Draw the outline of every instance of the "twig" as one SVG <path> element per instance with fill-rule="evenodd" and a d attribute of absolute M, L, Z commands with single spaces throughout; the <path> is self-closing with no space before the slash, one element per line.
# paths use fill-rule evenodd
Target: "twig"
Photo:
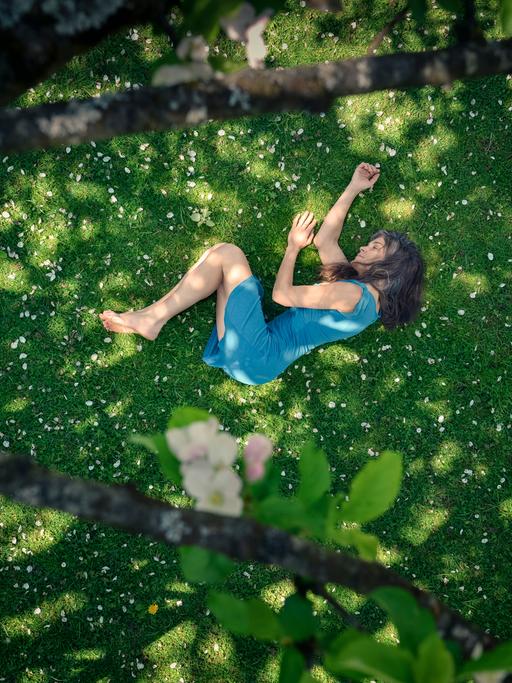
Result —
<path fill-rule="evenodd" d="M 311 589 L 315 593 L 325 599 L 342 618 L 345 622 L 354 628 L 359 630 L 363 630 L 363 627 L 360 621 L 337 602 L 331 594 L 327 591 L 325 586 L 316 582 Z"/>
<path fill-rule="evenodd" d="M 409 8 L 405 8 L 398 13 L 392 20 L 386 24 L 383 28 L 374 38 L 370 44 L 367 50 L 367 55 L 373 55 L 384 38 L 391 30 L 394 26 L 406 17 Z"/>

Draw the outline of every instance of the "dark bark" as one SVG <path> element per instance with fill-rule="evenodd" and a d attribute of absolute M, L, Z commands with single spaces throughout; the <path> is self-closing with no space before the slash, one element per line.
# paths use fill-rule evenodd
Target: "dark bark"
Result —
<path fill-rule="evenodd" d="M 250 69 L 206 81 L 188 83 L 167 87 L 148 87 L 90 99 L 43 105 L 23 110 L 11 109 L 0 110 L 0 152 L 6 153 L 102 139 L 135 132 L 158 131 L 196 125 L 212 120 L 223 120 L 274 112 L 301 110 L 316 112 L 326 110 L 334 98 L 347 95 L 360 94 L 382 89 L 402 89 L 429 84 L 440 85 L 462 78 L 474 78 L 495 74 L 512 72 L 512 39 L 484 44 L 471 44 L 435 51 L 366 57 L 293 68 L 260 70 Z"/>
<path fill-rule="evenodd" d="M 70 513 L 82 519 L 99 522 L 116 527 L 133 534 L 142 534 L 170 545 L 196 545 L 206 549 L 223 553 L 235 559 L 276 565 L 317 584 L 333 583 L 345 586 L 360 594 L 366 595 L 379 586 L 397 586 L 406 590 L 434 615 L 440 635 L 459 644 L 465 657 L 469 658 L 476 648 L 491 649 L 497 644 L 493 637 L 466 621 L 461 615 L 442 604 L 435 596 L 416 587 L 395 572 L 379 564 L 329 550 L 307 539 L 291 536 L 283 531 L 262 525 L 250 519 L 228 517 L 187 509 L 179 509 L 160 501 L 146 497 L 129 486 L 109 486 L 101 483 L 70 477 L 42 468 L 29 459 L 0 451 L 0 492 L 18 502 L 35 507 L 47 507 Z"/>

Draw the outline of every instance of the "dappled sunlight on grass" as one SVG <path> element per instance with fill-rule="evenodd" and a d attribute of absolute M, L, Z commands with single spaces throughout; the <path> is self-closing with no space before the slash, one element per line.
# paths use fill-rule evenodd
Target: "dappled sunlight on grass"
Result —
<path fill-rule="evenodd" d="M 282 608 L 284 601 L 287 597 L 295 592 L 295 588 L 291 580 L 285 579 L 284 580 L 276 581 L 270 584 L 260 591 L 259 597 L 277 612 Z"/>
<path fill-rule="evenodd" d="M 449 473 L 453 468 L 456 462 L 463 456 L 463 452 L 461 446 L 455 441 L 446 440 L 440 444 L 438 450 L 432 457 L 430 463 L 432 468 L 439 473 Z"/>
<path fill-rule="evenodd" d="M 278 662 L 276 661 L 276 657 L 271 658 L 269 657 L 262 665 L 260 669 L 256 674 L 255 679 L 256 683 L 267 683 L 270 681 L 278 680 L 279 672 Z M 314 674 L 314 670 L 312 669 L 311 673 Z M 324 679 L 320 678 L 320 680 L 326 680 L 324 677 Z M 322 674 L 325 676 L 325 673 Z"/>
<path fill-rule="evenodd" d="M 211 665 L 218 665 L 230 662 L 233 663 L 233 659 L 234 649 L 232 636 L 222 632 L 217 627 L 216 632 L 211 632 L 205 635 L 198 643 L 200 650 L 208 655 L 207 661 Z"/>
<path fill-rule="evenodd" d="M 98 661 L 104 658 L 106 654 L 106 649 L 97 648 L 93 648 L 89 649 L 84 648 L 79 650 L 72 653 L 63 653 L 64 657 L 75 660 L 77 662 Z"/>
<path fill-rule="evenodd" d="M 449 512 L 445 509 L 418 509 L 416 513 L 413 525 L 404 525 L 401 530 L 401 537 L 413 545 L 416 546 L 426 543 L 430 536 L 447 522 L 449 518 Z"/>
<path fill-rule="evenodd" d="M 375 631 L 373 635 L 375 636 L 376 640 L 380 642 L 384 642 L 390 644 L 396 644 L 399 642 L 397 629 L 389 620 L 386 623 Z"/>
<path fill-rule="evenodd" d="M 407 219 L 412 217 L 414 213 L 415 205 L 412 201 L 401 199 L 391 199 L 386 201 L 382 206 L 382 210 L 386 218 L 390 218 Z"/>
<path fill-rule="evenodd" d="M 473 292 L 477 295 L 490 292 L 490 285 L 487 276 L 484 274 L 460 272 L 451 284 L 453 288 L 456 284 L 461 283 L 465 286 L 468 293 Z"/>
<path fill-rule="evenodd" d="M 37 600 L 37 607 L 26 611 L 25 613 L 18 613 L 15 617 L 4 619 L 3 624 L 10 638 L 19 637 L 33 636 L 44 633 L 44 629 L 50 624 L 60 621 L 62 617 L 61 610 L 69 617 L 88 606 L 88 602 L 80 592 L 68 592 L 56 598 L 46 600 L 39 598 Z M 25 576 L 26 582 L 24 586 L 27 591 L 32 581 L 30 576 Z"/>
<path fill-rule="evenodd" d="M 407 471 L 408 475 L 412 475 L 417 476 L 422 474 L 425 469 L 425 459 L 421 457 L 417 457 L 408 464 Z"/>
<path fill-rule="evenodd" d="M 439 130 L 435 133 L 421 141 L 415 147 L 415 162 L 419 171 L 426 172 L 434 172 L 440 181 L 445 179 L 445 175 L 438 170 L 438 166 L 442 166 L 445 160 L 445 155 L 448 150 L 457 148 L 458 141 L 454 133 L 444 126 L 438 126 Z M 420 196 L 426 197 L 432 192 L 425 187 L 421 187 L 416 190 Z"/>
<path fill-rule="evenodd" d="M 177 593 L 192 594 L 196 593 L 196 586 L 192 585 L 178 579 L 173 578 L 172 584 L 172 588 L 173 592 Z"/>
<path fill-rule="evenodd" d="M 512 520 L 512 498 L 508 498 L 500 503 L 500 516 L 508 520 Z"/>
<path fill-rule="evenodd" d="M 390 374 L 387 378 L 382 380 L 382 387 L 386 389 L 387 396 L 386 400 L 390 401 L 390 396 L 401 392 L 404 380 L 403 371 L 398 371 L 398 372 Z"/>
<path fill-rule="evenodd" d="M 396 565 L 402 561 L 403 554 L 395 548 L 389 548 L 384 545 L 386 540 L 384 535 L 379 543 L 377 560 L 381 562 L 387 566 L 391 566 Z"/>
<path fill-rule="evenodd" d="M 11 401 L 7 401 L 4 405 L 4 409 L 9 413 L 15 413 L 23 410 L 28 408 L 29 404 L 29 399 L 17 398 Z"/>
<path fill-rule="evenodd" d="M 136 346 L 148 340 L 142 340 L 138 335 L 132 334 L 117 334 L 105 330 L 100 333 L 104 334 L 106 339 L 112 339 L 108 352 L 105 350 L 102 357 L 103 365 L 110 368 L 120 365 L 124 365 L 127 359 L 135 356 L 140 352 Z"/>

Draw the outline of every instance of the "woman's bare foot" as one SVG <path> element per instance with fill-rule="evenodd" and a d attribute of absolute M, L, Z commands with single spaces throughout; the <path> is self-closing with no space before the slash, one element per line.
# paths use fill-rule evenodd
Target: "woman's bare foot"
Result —
<path fill-rule="evenodd" d="M 118 314 L 110 310 L 106 310 L 99 315 L 106 330 L 118 333 L 136 333 L 144 337 L 149 340 L 155 340 L 159 333 L 163 323 L 151 316 L 137 311 Z"/>

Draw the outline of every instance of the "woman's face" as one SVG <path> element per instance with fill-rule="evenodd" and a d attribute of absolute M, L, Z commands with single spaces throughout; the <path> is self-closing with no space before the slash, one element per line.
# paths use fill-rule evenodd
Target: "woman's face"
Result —
<path fill-rule="evenodd" d="M 385 258 L 385 242 L 383 237 L 378 237 L 369 242 L 367 245 L 360 248 L 358 253 L 352 262 L 361 265 L 369 265 Z"/>

